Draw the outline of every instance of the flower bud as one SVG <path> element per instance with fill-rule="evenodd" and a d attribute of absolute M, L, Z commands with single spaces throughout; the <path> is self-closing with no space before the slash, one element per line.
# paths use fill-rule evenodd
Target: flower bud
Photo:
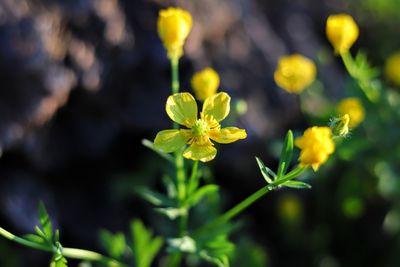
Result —
<path fill-rule="evenodd" d="M 298 54 L 293 55 L 280 57 L 277 68 L 274 74 L 274 77 L 276 84 L 285 90 L 290 93 L 300 93 L 315 80 L 316 74 L 316 67 L 313 61 L 303 56 Z"/>
<path fill-rule="evenodd" d="M 347 136 L 349 132 L 349 128 L 350 116 L 347 114 L 346 114 L 339 118 L 333 118 L 330 123 L 330 127 L 332 131 L 334 137 L 345 137 Z"/>
<path fill-rule="evenodd" d="M 215 94 L 216 94 L 218 88 L 220 83 L 220 79 L 218 73 L 214 70 L 211 68 L 206 68 L 194 74 L 192 78 L 191 83 L 193 89 L 198 100 L 203 101 L 207 98 Z"/>
<path fill-rule="evenodd" d="M 160 10 L 157 24 L 159 36 L 162 41 L 170 59 L 174 58 L 177 59 L 181 57 L 183 53 L 183 46 L 186 39 L 192 27 L 192 18 L 190 13 L 180 8 L 175 8 L 171 7 L 166 9 Z"/>
<path fill-rule="evenodd" d="M 359 30 L 357 25 L 353 18 L 349 15 L 345 14 L 338 14 L 336 15 L 332 15 L 328 17 L 326 25 L 326 34 L 328 39 L 335 49 L 335 53 L 340 54 L 347 52 L 357 39 L 359 34 Z"/>

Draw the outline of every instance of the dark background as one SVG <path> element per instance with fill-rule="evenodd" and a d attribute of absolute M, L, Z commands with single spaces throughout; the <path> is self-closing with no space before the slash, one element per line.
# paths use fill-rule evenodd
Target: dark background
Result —
<path fill-rule="evenodd" d="M 260 156 L 270 167 L 277 167 L 275 143 L 282 139 L 289 128 L 301 131 L 308 126 L 309 120 L 302 110 L 299 97 L 279 89 L 272 79 L 278 57 L 290 53 L 300 53 L 318 62 L 318 79 L 324 83 L 324 94 L 334 102 L 342 97 L 347 76 L 339 59 L 334 57 L 325 36 L 325 22 L 328 15 L 343 12 L 352 14 L 360 27 L 360 37 L 355 46 L 366 51 L 373 65 L 381 66 L 388 55 L 400 47 L 400 3 L 396 0 L 373 1 L 369 0 L 340 1 L 300 0 L 296 1 L 248 0 L 161 1 L 151 0 L 72 0 L 46 1 L 24 0 L 0 0 L 0 7 L 0 168 L 0 226 L 18 234 L 31 232 L 36 222 L 36 206 L 39 200 L 44 200 L 54 221 L 61 230 L 63 246 L 101 250 L 98 244 L 98 230 L 103 227 L 113 231 L 126 230 L 130 219 L 138 216 L 148 225 L 158 229 L 151 214 L 151 207 L 140 200 L 134 193 L 134 187 L 140 183 L 158 187 L 160 159 L 141 145 L 143 137 L 152 140 L 157 132 L 171 125 L 163 107 L 170 92 L 170 68 L 164 49 L 157 35 L 156 22 L 159 8 L 178 4 L 193 13 L 194 24 L 180 66 L 182 91 L 190 91 L 190 76 L 203 67 L 212 66 L 221 75 L 221 88 L 234 98 L 247 100 L 248 112 L 236 119 L 236 124 L 249 132 L 246 140 L 219 149 L 217 159 L 208 164 L 215 172 L 214 178 L 221 186 L 225 208 L 232 205 L 264 185 L 253 156 Z M 397 232 L 389 234 L 384 231 L 383 224 L 387 213 L 396 202 L 384 198 L 377 193 L 370 198 L 362 198 L 362 212 L 348 217 L 341 208 L 341 188 L 354 187 L 359 188 L 360 180 L 349 186 L 337 177 L 362 177 L 365 166 L 339 162 L 336 168 L 329 166 L 310 181 L 314 189 L 305 191 L 282 190 L 272 193 L 251 207 L 242 217 L 244 223 L 241 231 L 261 246 L 267 254 L 270 266 L 399 266 L 400 257 L 396 253 L 400 243 Z M 45 266 L 49 259 L 47 254 L 23 248 L 0 239 L 0 266 Z M 295 223 L 285 223 L 279 210 L 287 199 L 297 202 Z M 376 191 L 376 181 L 372 177 L 366 191 Z M 238 233 L 234 238 L 238 243 L 242 237 Z"/>

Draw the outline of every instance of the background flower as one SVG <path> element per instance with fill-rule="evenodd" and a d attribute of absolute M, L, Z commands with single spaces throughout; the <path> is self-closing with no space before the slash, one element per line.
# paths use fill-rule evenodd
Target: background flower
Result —
<path fill-rule="evenodd" d="M 298 54 L 288 56 L 284 56 L 279 59 L 277 68 L 274 74 L 275 82 L 282 88 L 288 92 L 293 93 L 300 93 L 315 80 L 316 74 L 316 67 L 313 61 L 303 56 Z"/>

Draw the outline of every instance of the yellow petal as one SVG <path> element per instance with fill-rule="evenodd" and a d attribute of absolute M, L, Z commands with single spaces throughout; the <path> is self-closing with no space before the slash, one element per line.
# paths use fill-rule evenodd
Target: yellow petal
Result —
<path fill-rule="evenodd" d="M 209 137 L 213 140 L 217 142 L 222 144 L 226 144 L 234 142 L 240 139 L 243 139 L 247 137 L 247 133 L 244 129 L 240 129 L 236 127 L 225 127 L 227 128 L 218 129 L 214 129 L 209 132 Z"/>
<path fill-rule="evenodd" d="M 184 146 L 187 142 L 190 137 L 186 134 L 180 130 L 174 129 L 170 129 L 172 130 L 164 130 L 159 132 L 156 137 L 154 141 L 154 147 L 160 151 L 166 153 L 168 153 L 176 151 Z"/>
<path fill-rule="evenodd" d="M 197 118 L 198 109 L 197 108 L 197 104 L 193 96 L 189 93 L 176 93 L 178 94 L 171 95 L 168 99 L 166 105 L 166 111 L 168 115 L 173 121 L 177 123 L 185 126 L 189 128 L 193 125 Z"/>
<path fill-rule="evenodd" d="M 207 162 L 210 161 L 215 158 L 217 151 L 214 147 L 210 145 L 208 146 L 200 146 L 193 144 L 191 146 L 184 151 L 183 156 L 188 159 L 197 160 L 199 160 L 203 162 Z"/>
<path fill-rule="evenodd" d="M 230 97 L 227 93 L 223 92 L 214 95 L 207 98 L 203 104 L 202 115 L 206 120 L 214 119 L 218 122 L 222 121 L 229 114 L 230 110 Z"/>

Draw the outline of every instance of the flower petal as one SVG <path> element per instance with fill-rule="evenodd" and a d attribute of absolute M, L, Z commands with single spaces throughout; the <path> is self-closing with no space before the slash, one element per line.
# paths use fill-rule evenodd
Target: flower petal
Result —
<path fill-rule="evenodd" d="M 189 93 L 179 93 L 169 96 L 166 105 L 166 111 L 168 115 L 173 121 L 177 123 L 185 126 L 189 128 L 193 125 L 197 118 L 198 109 L 197 108 L 197 104 L 193 96 Z"/>
<path fill-rule="evenodd" d="M 214 147 L 210 145 L 208 146 L 200 146 L 193 144 L 185 150 L 183 154 L 184 157 L 188 159 L 197 160 L 204 162 L 210 161 L 215 158 L 217 151 Z"/>
<path fill-rule="evenodd" d="M 204 103 L 203 106 L 202 112 L 202 116 L 207 119 L 210 116 L 218 122 L 222 121 L 229 114 L 230 110 L 230 97 L 227 93 L 223 92 L 214 95 L 207 98 Z"/>
<path fill-rule="evenodd" d="M 190 137 L 179 130 L 175 129 L 170 129 L 172 130 L 164 130 L 159 132 L 156 137 L 154 141 L 154 147 L 160 151 L 166 153 L 168 153 L 176 151 L 184 146 L 187 142 Z"/>
<path fill-rule="evenodd" d="M 236 127 L 225 127 L 227 128 L 218 129 L 214 129 L 209 132 L 209 137 L 213 140 L 217 142 L 222 144 L 226 144 L 234 142 L 240 139 L 243 139 L 247 137 L 247 133 L 244 129 L 240 129 Z"/>

